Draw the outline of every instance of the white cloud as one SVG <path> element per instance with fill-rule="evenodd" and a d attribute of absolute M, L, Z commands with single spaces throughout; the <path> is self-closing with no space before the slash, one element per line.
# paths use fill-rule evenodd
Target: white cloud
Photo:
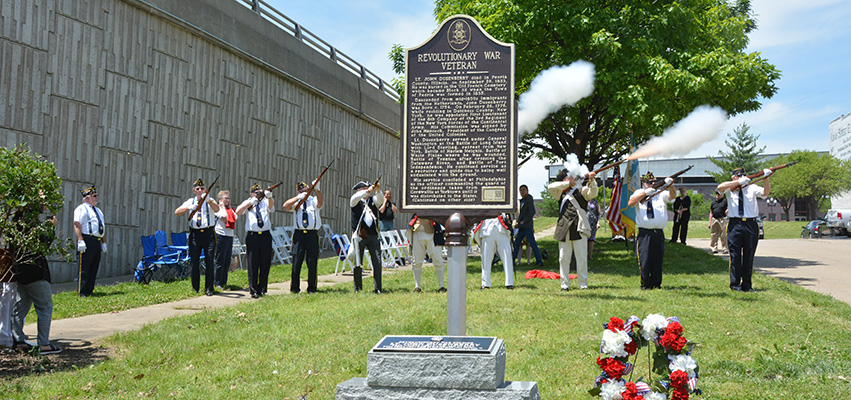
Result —
<path fill-rule="evenodd" d="M 762 49 L 770 47 L 821 41 L 827 38 L 843 35 L 849 31 L 847 22 L 851 13 L 851 4 L 845 0 L 753 0 L 752 5 L 752 11 L 756 14 L 757 30 L 750 34 L 750 49 Z"/>

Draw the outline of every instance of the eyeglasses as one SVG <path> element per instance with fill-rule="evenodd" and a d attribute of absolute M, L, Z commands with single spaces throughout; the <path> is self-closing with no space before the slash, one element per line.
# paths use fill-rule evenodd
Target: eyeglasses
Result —
<path fill-rule="evenodd" d="M 91 196 L 91 197 L 96 198 L 100 197 L 99 196 L 98 194 L 94 194 L 92 195 Z"/>
<path fill-rule="evenodd" d="M 205 190 L 205 187 L 201 186 L 197 186 L 199 187 L 195 187 L 195 190 Z"/>

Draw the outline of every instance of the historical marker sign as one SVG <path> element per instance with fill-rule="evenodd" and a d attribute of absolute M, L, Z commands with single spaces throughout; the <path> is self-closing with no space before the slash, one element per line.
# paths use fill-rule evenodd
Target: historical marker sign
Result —
<path fill-rule="evenodd" d="M 454 212 L 461 212 L 467 217 L 493 218 L 498 212 L 517 212 L 517 153 L 516 118 L 514 95 L 514 45 L 499 42 L 490 37 L 472 17 L 458 14 L 447 19 L 427 42 L 418 47 L 407 50 L 405 107 L 402 140 L 402 210 L 424 216 L 447 216 Z"/>

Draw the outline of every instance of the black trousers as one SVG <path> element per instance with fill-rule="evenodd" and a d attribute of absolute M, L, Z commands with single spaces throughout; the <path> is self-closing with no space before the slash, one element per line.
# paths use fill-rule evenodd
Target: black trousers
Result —
<path fill-rule="evenodd" d="M 382 265 L 380 255 L 380 243 L 377 235 L 371 235 L 364 239 L 362 238 L 358 239 L 355 233 L 355 240 L 360 240 L 360 241 L 357 247 L 358 251 L 356 255 L 356 267 L 354 273 L 354 285 L 356 290 L 362 290 L 362 269 L 361 265 L 364 253 L 365 250 L 369 250 L 373 267 L 374 279 L 374 290 L 378 291 L 382 290 L 381 280 L 382 278 Z"/>
<path fill-rule="evenodd" d="M 191 229 L 188 240 L 189 252 L 191 267 L 191 282 L 193 290 L 198 292 L 200 285 L 200 256 L 203 249 L 204 252 L 205 276 L 205 290 L 213 291 L 215 270 L 214 263 L 216 252 L 216 236 L 213 228 L 207 228 L 203 229 Z"/>
<path fill-rule="evenodd" d="M 91 235 L 83 235 L 83 239 L 86 245 L 86 251 L 83 253 L 78 253 L 79 270 L 78 285 L 78 295 L 91 295 L 94 288 L 97 274 L 102 253 L 101 239 Z"/>
<path fill-rule="evenodd" d="M 308 271 L 308 280 L 307 293 L 315 293 L 317 290 L 317 268 L 320 251 L 320 238 L 317 230 L 295 230 L 293 238 L 292 257 L 293 258 L 291 282 L 291 292 L 296 293 L 300 292 L 300 276 L 302 264 L 306 259 Z"/>
<path fill-rule="evenodd" d="M 216 250 L 214 283 L 223 287 L 227 286 L 228 272 L 230 267 L 233 250 L 233 236 L 217 235 L 217 246 Z"/>
<path fill-rule="evenodd" d="M 743 221 L 743 218 L 734 218 L 730 217 L 728 223 L 727 233 L 728 247 L 730 258 L 730 287 L 739 287 L 743 290 L 752 290 L 752 277 L 754 257 L 758 242 L 758 225 L 754 218 Z"/>
<path fill-rule="evenodd" d="M 676 242 L 678 237 L 681 243 L 685 244 L 687 237 L 688 227 L 690 216 L 687 216 L 674 221 L 671 242 Z"/>
<path fill-rule="evenodd" d="M 268 278 L 273 256 L 272 251 L 272 238 L 270 232 L 264 231 L 262 232 L 248 232 L 246 236 L 246 259 L 249 288 L 250 294 L 255 295 L 262 295 L 266 293 L 268 286 Z"/>
<path fill-rule="evenodd" d="M 664 245 L 665 239 L 663 230 L 659 229 L 649 229 L 639 228 L 636 242 L 638 259 L 639 259 L 641 282 L 641 287 L 645 289 L 660 288 L 662 283 L 662 275 L 664 252 Z"/>

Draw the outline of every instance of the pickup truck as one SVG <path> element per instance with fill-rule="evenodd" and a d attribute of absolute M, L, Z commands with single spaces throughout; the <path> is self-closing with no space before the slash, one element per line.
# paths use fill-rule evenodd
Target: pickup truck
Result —
<path fill-rule="evenodd" d="M 834 235 L 843 235 L 851 237 L 851 209 L 832 209 L 827 212 L 825 219 L 828 226 Z"/>

